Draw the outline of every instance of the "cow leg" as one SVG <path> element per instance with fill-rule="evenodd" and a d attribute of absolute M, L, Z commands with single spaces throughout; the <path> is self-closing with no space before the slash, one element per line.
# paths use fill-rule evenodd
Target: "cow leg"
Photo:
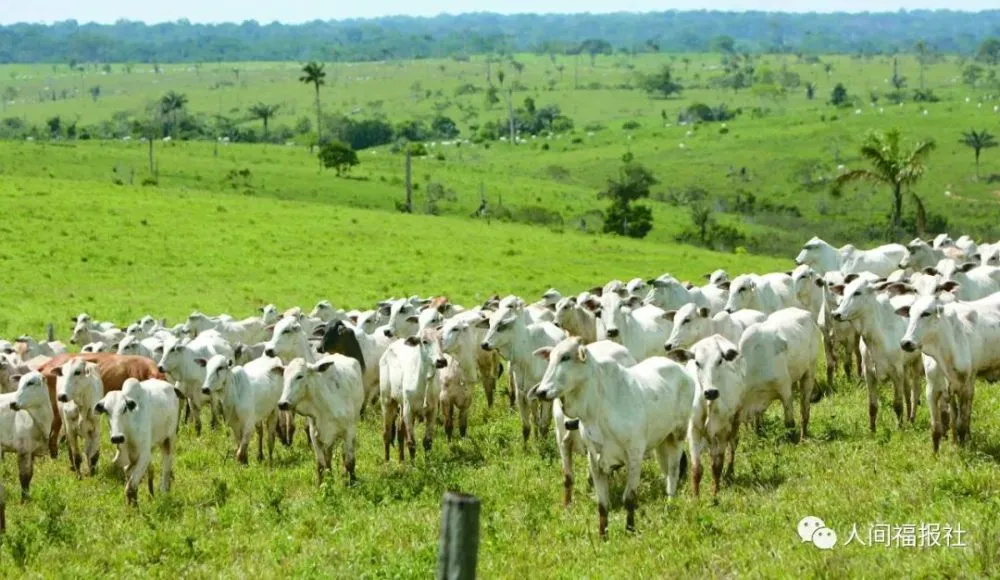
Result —
<path fill-rule="evenodd" d="M 824 336 L 824 346 L 826 362 L 826 370 L 827 386 L 828 390 L 832 390 L 833 388 L 837 359 L 835 351 L 835 345 L 828 331 Z"/>
<path fill-rule="evenodd" d="M 729 436 L 728 448 L 729 452 L 729 461 L 724 474 L 725 480 L 732 480 L 735 473 L 735 457 L 738 446 L 739 438 L 739 426 L 740 428 L 739 414 L 737 413 L 733 417 L 731 430 Z"/>
<path fill-rule="evenodd" d="M 517 401 L 517 395 L 519 391 L 519 386 L 520 378 L 511 365 L 510 366 L 508 372 L 508 396 L 510 400 L 510 407 L 514 409 Z"/>
<path fill-rule="evenodd" d="M 84 450 L 87 456 L 89 464 L 89 474 L 92 476 L 96 474 L 100 453 L 99 429 L 94 429 L 86 434 L 85 439 L 85 446 Z"/>
<path fill-rule="evenodd" d="M 33 455 L 30 453 L 18 453 L 18 460 L 19 475 L 21 490 L 21 499 L 22 503 L 28 501 L 30 494 L 30 485 L 33 475 Z"/>
<path fill-rule="evenodd" d="M 552 402 L 536 402 L 535 413 L 536 430 L 539 440 L 543 439 L 547 435 L 552 419 Z"/>
<path fill-rule="evenodd" d="M 168 438 L 162 446 L 162 457 L 161 492 L 165 493 L 169 492 L 170 487 L 173 475 L 172 471 L 174 459 L 174 455 L 173 451 L 175 442 L 175 438 Z M 152 477 L 150 474 L 150 480 L 152 483 Z"/>
<path fill-rule="evenodd" d="M 607 538 L 608 516 L 608 511 L 610 503 L 609 483 L 608 473 L 602 471 L 591 453 L 588 453 L 588 462 L 598 500 L 598 512 L 599 518 L 598 529 L 600 538 L 606 540 Z"/>
<path fill-rule="evenodd" d="M 725 456 L 726 448 L 725 444 L 716 439 L 710 443 L 710 447 L 711 467 L 713 480 L 712 491 L 713 497 L 717 496 L 719 489 L 725 461 Z"/>
<path fill-rule="evenodd" d="M 960 422 L 958 428 L 958 440 L 961 445 L 967 443 L 970 437 L 971 427 L 971 418 L 972 406 L 974 395 L 974 388 L 975 375 L 973 374 L 965 379 L 966 381 L 959 395 L 959 416 Z"/>
<path fill-rule="evenodd" d="M 154 497 L 154 480 L 155 476 L 154 467 L 151 461 L 145 474 L 145 478 L 147 482 L 148 491 L 150 498 Z"/>
<path fill-rule="evenodd" d="M 557 424 L 555 430 L 555 434 L 557 445 L 559 451 L 564 482 L 563 506 L 568 508 L 572 501 L 573 481 L 573 458 L 572 456 L 574 449 L 573 439 L 565 429 Z"/>
<path fill-rule="evenodd" d="M 145 475 L 151 461 L 150 453 L 146 453 L 141 453 L 135 464 L 130 466 L 126 484 L 126 500 L 129 505 L 137 506 L 137 493 L 138 487 L 142 479 Z"/>
<path fill-rule="evenodd" d="M 931 427 L 933 450 L 935 454 L 938 452 L 941 440 L 945 427 L 943 415 L 944 411 L 943 406 L 943 394 L 937 381 L 928 376 L 926 387 L 926 394 L 928 402 L 929 412 Z"/>
<path fill-rule="evenodd" d="M 239 434 L 239 438 L 236 453 L 236 459 L 243 465 L 248 465 L 248 448 L 253 432 L 252 427 L 241 425 L 238 430 L 234 430 L 234 435 Z"/>
<path fill-rule="evenodd" d="M 395 434 L 396 420 L 396 405 L 394 401 L 389 401 L 383 405 L 383 434 L 384 460 L 387 464 L 389 460 L 390 449 Z"/>
<path fill-rule="evenodd" d="M 518 390 L 516 398 L 517 409 L 519 413 L 522 427 L 522 434 L 524 443 L 526 444 L 530 436 L 531 429 L 530 425 L 531 419 L 528 402 L 526 400 L 526 396 L 521 394 Z"/>
<path fill-rule="evenodd" d="M 779 388 L 779 397 L 783 406 L 784 420 L 784 424 L 787 429 L 792 429 L 795 427 L 794 410 L 792 396 L 792 387 L 791 382 L 783 380 Z M 762 411 L 759 416 L 762 420 L 763 413 Z"/>
<path fill-rule="evenodd" d="M 892 378 L 893 386 L 893 409 L 897 416 L 898 427 L 902 429 L 904 425 L 904 415 L 909 410 L 905 408 L 909 403 L 906 394 L 905 380 L 901 372 L 897 371 Z"/>
<path fill-rule="evenodd" d="M 428 405 L 425 409 L 424 414 L 425 432 L 423 440 L 423 446 L 425 454 L 430 452 L 432 448 L 434 430 L 436 425 L 437 405 Z"/>
<path fill-rule="evenodd" d="M 637 499 L 637 492 L 640 479 L 641 465 L 644 454 L 643 449 L 629 451 L 627 455 L 627 462 L 626 467 L 627 471 L 626 480 L 626 485 L 623 497 L 623 502 L 627 511 L 626 530 L 630 532 L 635 532 L 635 513 L 638 504 Z M 661 448 L 667 446 L 664 443 Z M 669 476 L 666 480 L 670 481 Z M 670 453 L 669 449 L 666 453 Z"/>
<path fill-rule="evenodd" d="M 263 448 L 264 430 L 264 421 L 258 423 L 255 427 L 256 435 L 257 433 L 258 452 L 257 456 L 258 462 L 263 462 L 264 458 Z"/>
<path fill-rule="evenodd" d="M 470 407 L 468 401 L 465 406 L 459 408 L 459 433 L 461 438 L 465 438 L 467 434 L 468 422 L 468 418 Z"/>
<path fill-rule="evenodd" d="M 454 406 L 450 397 L 447 397 L 442 403 L 442 409 L 441 409 L 444 421 L 444 428 L 447 440 L 451 443 L 454 426 L 453 418 Z"/>
<path fill-rule="evenodd" d="M 268 460 L 269 464 L 273 464 L 273 453 L 275 444 L 277 424 L 277 414 L 272 412 L 266 420 L 267 444 Z"/>
<path fill-rule="evenodd" d="M 0 534 L 3 534 L 6 530 L 6 502 L 5 489 L 1 480 L 0 483 Z"/>
<path fill-rule="evenodd" d="M 345 470 L 348 476 L 349 484 L 354 485 L 356 481 L 355 468 L 356 461 L 355 454 L 355 443 L 357 428 L 352 424 L 347 427 L 344 437 L 344 464 Z"/>
<path fill-rule="evenodd" d="M 800 410 L 801 420 L 800 441 L 804 441 L 808 436 L 808 429 L 810 417 L 812 391 L 814 387 L 815 381 L 814 368 L 809 368 L 799 382 L 800 396 Z"/>
<path fill-rule="evenodd" d="M 402 464 L 405 460 L 405 446 L 407 438 L 406 430 L 406 426 L 400 414 L 395 423 L 396 427 L 398 455 L 399 461 Z"/>
<path fill-rule="evenodd" d="M 863 374 L 868 394 L 869 428 L 871 433 L 876 433 L 876 426 L 879 402 L 878 391 L 875 375 L 875 370 L 867 367 L 872 365 L 868 364 Z"/>
<path fill-rule="evenodd" d="M 699 437 L 689 437 L 689 449 L 692 463 L 691 470 L 691 480 L 693 497 L 698 498 L 700 495 L 700 485 L 703 475 L 703 468 L 701 460 L 701 454 L 704 448 L 705 444 L 704 440 Z M 664 459 L 658 457 L 661 463 L 661 469 L 664 469 L 663 463 Z"/>
<path fill-rule="evenodd" d="M 71 470 L 77 475 L 78 479 L 82 477 L 81 468 L 82 461 L 80 455 L 78 436 L 75 429 L 71 429 L 68 421 L 66 422 L 67 434 L 66 438 L 67 446 L 67 454 L 69 459 Z"/>

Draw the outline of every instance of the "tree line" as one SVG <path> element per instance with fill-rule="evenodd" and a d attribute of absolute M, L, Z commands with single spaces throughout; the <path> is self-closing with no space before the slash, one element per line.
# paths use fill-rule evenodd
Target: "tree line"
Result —
<path fill-rule="evenodd" d="M 737 51 L 817 54 L 821 53 L 872 54 L 914 52 L 918 42 L 938 53 L 977 54 L 984 42 L 1000 30 L 1000 10 L 971 13 L 945 10 L 855 14 L 800 14 L 757 12 L 738 13 L 710 11 L 682 12 L 542 15 L 534 14 L 504 15 L 485 13 L 439 16 L 427 18 L 397 16 L 363 20 L 315 21 L 301 24 L 261 23 L 252 20 L 241 23 L 197 24 L 185 20 L 150 25 L 126 20 L 106 25 L 69 20 L 48 25 L 21 23 L 0 27 L 0 63 L 113 62 L 159 63 L 237 61 L 359 61 L 447 57 L 532 51 L 542 54 L 607 54 L 611 53 Z"/>

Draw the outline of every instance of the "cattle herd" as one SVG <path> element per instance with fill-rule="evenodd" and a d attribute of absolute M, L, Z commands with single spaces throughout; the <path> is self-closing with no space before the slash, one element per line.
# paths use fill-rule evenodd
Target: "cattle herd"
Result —
<path fill-rule="evenodd" d="M 615 280 L 570 297 L 552 289 L 530 304 L 515 296 L 495 297 L 474 308 L 462 308 L 443 297 L 388 299 L 367 311 L 343 311 L 322 300 L 307 314 L 297 307 L 281 313 L 271 304 L 245 320 L 195 313 L 173 328 L 149 315 L 124 328 L 79 314 L 69 343 L 82 347 L 73 355 L 60 342 L 38 342 L 26 336 L 0 344 L 0 450 L 16 454 L 23 497 L 28 495 L 34 459 L 47 451 L 54 459 L 64 437 L 72 471 L 79 477 L 98 466 L 102 414 L 108 416 L 115 463 L 124 470 L 126 502 L 134 504 L 143 477 L 153 494 L 152 450 L 161 449 L 161 491 L 169 491 L 181 420 L 202 431 L 202 407 L 208 406 L 212 427 L 225 422 L 232 433 L 236 458 L 244 464 L 255 432 L 258 461 L 273 457 L 275 438 L 291 446 L 298 416 L 305 417 L 306 439 L 314 451 L 318 481 L 331 469 L 334 444 L 342 443 L 345 474 L 355 480 L 355 438 L 363 415 L 381 410 L 384 460 L 395 445 L 400 461 L 415 459 L 417 430 L 422 427 L 422 448 L 429 453 L 440 420 L 450 441 L 457 421 L 460 437 L 467 436 L 473 385 L 481 384 L 489 407 L 504 367 L 509 374 L 509 402 L 519 412 L 524 440 L 546 436 L 552 424 L 561 459 L 565 504 L 572 502 L 574 454 L 585 456 L 598 501 L 599 533 L 606 536 L 610 473 L 624 465 L 627 529 L 633 529 L 641 464 L 648 451 L 655 454 L 665 478 L 667 495 L 674 496 L 690 456 L 692 491 L 698 497 L 703 472 L 702 454 L 709 453 L 714 495 L 724 477 L 732 474 L 741 425 L 758 424 L 764 411 L 778 399 L 792 438 L 806 438 L 820 353 L 824 352 L 827 387 L 841 364 L 846 375 L 863 377 L 868 390 L 870 429 L 876 429 L 879 383 L 890 383 L 898 425 L 915 419 L 923 373 L 934 453 L 949 429 L 959 445 L 969 438 L 975 379 L 993 377 L 1000 367 L 1000 246 L 941 236 L 861 251 L 849 245 L 838 249 L 815 237 L 804 245 L 791 272 L 730 276 L 718 269 L 699 287 L 666 274 L 654 279 Z M 5 490 L 0 479 L 0 531 L 5 527 Z M 799 403 L 798 430 L 794 410 L 795 395 Z"/>

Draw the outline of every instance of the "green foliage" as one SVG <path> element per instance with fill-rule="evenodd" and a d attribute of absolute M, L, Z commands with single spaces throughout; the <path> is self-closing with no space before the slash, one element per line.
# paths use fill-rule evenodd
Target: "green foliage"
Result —
<path fill-rule="evenodd" d="M 649 207 L 633 203 L 637 200 L 649 197 L 651 187 L 658 182 L 651 172 L 642 165 L 632 161 L 631 156 L 626 156 L 617 179 L 609 179 L 604 190 L 598 193 L 598 198 L 610 199 L 611 203 L 604 215 L 604 232 L 637 238 L 645 237 L 653 226 L 652 212 Z"/>
<path fill-rule="evenodd" d="M 970 131 L 962 133 L 962 138 L 959 142 L 974 150 L 976 170 L 977 178 L 979 174 L 979 163 L 982 150 L 997 147 L 998 145 L 995 136 L 984 129 L 978 132 L 971 128 Z"/>
<path fill-rule="evenodd" d="M 661 98 L 668 98 L 673 95 L 678 94 L 683 90 L 683 87 L 673 79 L 672 70 L 669 65 L 664 65 L 658 72 L 646 75 L 640 75 L 638 85 L 649 94 Z"/>
<path fill-rule="evenodd" d="M 359 162 L 356 152 L 348 145 L 339 141 L 329 141 L 322 145 L 319 152 L 319 157 L 325 168 L 334 168 L 337 176 L 341 176 L 349 172 L 351 168 L 359 164 Z"/>
<path fill-rule="evenodd" d="M 455 122 L 451 118 L 442 115 L 438 115 L 431 121 L 431 129 L 437 137 L 444 139 L 454 139 L 461 133 Z"/>
<path fill-rule="evenodd" d="M 977 59 L 989 65 L 994 66 L 1000 64 L 1000 38 L 994 37 L 988 37 L 980 45 L 976 54 Z"/>
<path fill-rule="evenodd" d="M 829 104 L 839 107 L 846 107 L 852 104 L 846 88 L 842 83 L 837 83 L 831 93 Z"/>

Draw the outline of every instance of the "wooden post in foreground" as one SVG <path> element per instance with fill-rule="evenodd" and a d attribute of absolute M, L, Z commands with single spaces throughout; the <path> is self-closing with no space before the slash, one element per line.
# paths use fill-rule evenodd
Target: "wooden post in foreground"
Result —
<path fill-rule="evenodd" d="M 53 322 L 52 324 L 51 322 L 47 324 L 46 329 L 47 337 L 47 341 L 50 342 L 54 341 L 54 329 Z"/>
<path fill-rule="evenodd" d="M 411 154 L 408 143 L 405 155 L 405 164 L 404 168 L 405 172 L 405 186 L 406 190 L 405 207 L 406 213 L 413 213 L 412 196 L 411 162 Z"/>
<path fill-rule="evenodd" d="M 477 497 L 457 492 L 447 491 L 443 499 L 442 525 L 439 546 L 437 580 L 471 580 L 475 578 L 478 552 L 480 503 Z"/>

